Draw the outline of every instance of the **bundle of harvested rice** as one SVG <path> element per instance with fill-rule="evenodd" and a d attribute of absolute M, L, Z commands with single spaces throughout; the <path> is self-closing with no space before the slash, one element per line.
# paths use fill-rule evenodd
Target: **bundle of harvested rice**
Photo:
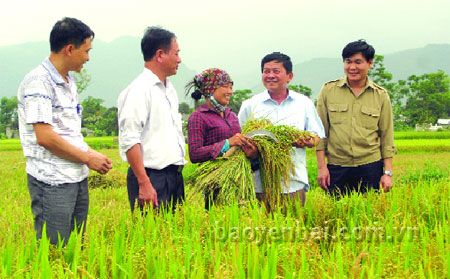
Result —
<path fill-rule="evenodd" d="M 289 187 L 289 174 L 294 171 L 294 167 L 291 157 L 291 153 L 292 143 L 297 142 L 303 138 L 314 137 L 311 133 L 299 130 L 290 126 L 284 125 L 276 125 L 272 123 L 267 119 L 250 119 L 244 126 L 242 130 L 242 134 L 247 134 L 252 131 L 257 130 L 264 129 L 272 132 L 279 142 L 276 142 L 269 137 L 263 136 L 257 136 L 253 137 L 253 142 L 257 146 L 259 153 L 260 168 L 262 187 L 266 202 L 271 206 L 275 206 L 280 202 L 280 198 L 282 191 L 282 187 Z M 192 176 L 188 179 L 187 183 L 193 185 L 195 192 L 207 192 L 211 193 L 218 190 L 218 194 L 215 202 L 221 204 L 228 203 L 232 200 L 236 200 L 240 202 L 250 200 L 255 197 L 254 184 L 254 179 L 252 173 L 250 160 L 246 157 L 243 151 L 240 149 L 231 156 L 226 158 L 220 157 L 213 161 L 206 162 L 198 166 L 195 170 Z"/>

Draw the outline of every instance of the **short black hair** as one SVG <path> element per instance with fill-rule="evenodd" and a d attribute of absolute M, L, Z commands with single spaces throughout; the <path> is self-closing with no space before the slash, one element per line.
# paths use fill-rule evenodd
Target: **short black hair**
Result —
<path fill-rule="evenodd" d="M 141 41 L 141 49 L 144 59 L 144 61 L 148 61 L 152 59 L 155 55 L 158 49 L 162 49 L 166 52 L 170 50 L 171 46 L 172 38 L 176 38 L 175 34 L 171 32 L 160 27 L 148 27 L 145 32 L 143 37 Z"/>
<path fill-rule="evenodd" d="M 94 38 L 95 34 L 88 26 L 78 19 L 66 17 L 56 22 L 50 34 L 50 47 L 52 52 L 59 52 L 65 46 L 69 44 L 73 44 L 77 48 L 81 46 L 85 42 L 87 38 Z"/>
<path fill-rule="evenodd" d="M 261 72 L 265 71 L 264 70 L 264 65 L 269 62 L 274 61 L 276 61 L 283 64 L 283 66 L 288 74 L 290 74 L 292 72 L 292 68 L 293 68 L 291 60 L 289 56 L 279 52 L 274 52 L 272 53 L 267 55 L 262 59 L 261 64 Z"/>
<path fill-rule="evenodd" d="M 375 54 L 375 49 L 364 40 L 360 38 L 360 40 L 348 43 L 344 48 L 342 52 L 342 56 L 343 60 L 349 58 L 355 54 L 361 52 L 367 61 L 369 61 L 373 59 Z"/>

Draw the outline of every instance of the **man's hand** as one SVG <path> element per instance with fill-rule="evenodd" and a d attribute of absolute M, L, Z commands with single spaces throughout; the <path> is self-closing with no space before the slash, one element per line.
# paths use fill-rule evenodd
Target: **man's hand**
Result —
<path fill-rule="evenodd" d="M 149 178 L 148 177 L 142 181 L 138 181 L 139 185 L 139 203 L 143 206 L 149 205 L 151 201 L 154 206 L 158 206 L 157 193 L 153 186 L 152 185 Z"/>
<path fill-rule="evenodd" d="M 302 148 L 306 147 L 311 148 L 315 146 L 316 146 L 317 138 L 318 137 L 306 137 L 308 138 L 303 138 L 298 141 L 299 142 L 294 142 L 292 145 L 297 148 Z"/>
<path fill-rule="evenodd" d="M 252 160 L 257 158 L 258 156 L 258 151 L 257 147 L 253 144 L 251 140 L 248 140 L 248 144 L 245 144 L 241 147 L 246 156 L 247 157 Z"/>
<path fill-rule="evenodd" d="M 48 150 L 55 155 L 59 157 L 73 162 L 86 164 L 90 168 L 102 174 L 106 174 L 112 167 L 112 161 L 105 156 L 90 148 L 85 152 L 71 144 L 54 131 L 53 130 L 51 124 L 39 123 L 32 124 L 36 134 L 37 144 Z"/>
<path fill-rule="evenodd" d="M 325 190 L 328 191 L 328 186 L 330 186 L 330 174 L 328 168 L 325 166 L 326 167 L 318 168 L 318 178 L 317 178 L 319 186 Z"/>
<path fill-rule="evenodd" d="M 382 188 L 384 192 L 389 192 L 393 185 L 392 177 L 388 175 L 383 175 L 380 180 L 380 184 L 382 185 Z"/>
<path fill-rule="evenodd" d="M 112 161 L 104 155 L 90 148 L 89 147 L 88 154 L 88 160 L 87 164 L 88 168 L 96 171 L 101 174 L 106 174 L 112 167 Z"/>

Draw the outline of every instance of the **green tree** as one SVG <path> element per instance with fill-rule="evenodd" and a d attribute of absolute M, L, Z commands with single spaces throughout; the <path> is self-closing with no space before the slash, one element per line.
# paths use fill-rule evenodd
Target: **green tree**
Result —
<path fill-rule="evenodd" d="M 436 123 L 438 118 L 448 118 L 450 114 L 450 77 L 442 71 L 437 71 L 439 72 L 428 74 L 424 74 L 420 76 L 413 75 L 408 77 L 407 81 L 399 81 L 399 84 L 403 84 L 403 89 L 401 95 L 405 101 L 403 108 L 403 114 L 408 118 L 407 122 L 411 127 L 417 123 Z"/>
<path fill-rule="evenodd" d="M 384 64 L 384 56 L 380 55 L 375 55 L 373 61 L 373 65 L 368 74 L 369 78 L 377 84 L 387 89 L 387 90 L 391 90 L 395 84 L 394 82 L 391 82 L 393 76 L 391 73 L 387 72 L 385 67 Z"/>
<path fill-rule="evenodd" d="M 405 92 L 409 91 L 407 83 L 403 81 L 399 81 L 398 83 L 392 81 L 393 77 L 391 73 L 387 72 L 384 63 L 384 56 L 380 55 L 375 55 L 372 67 L 369 72 L 369 78 L 373 81 L 378 85 L 384 87 L 388 91 L 393 109 L 394 118 L 394 124 L 396 127 L 400 125 L 403 126 L 404 124 L 402 117 L 403 113 L 403 108 Z"/>
<path fill-rule="evenodd" d="M 288 87 L 289 89 L 294 91 L 298 93 L 300 93 L 310 98 L 311 98 L 312 93 L 312 89 L 306 86 L 299 84 L 297 85 L 288 85 Z"/>
<path fill-rule="evenodd" d="M 17 109 L 18 103 L 17 98 L 18 97 L 14 96 L 10 98 L 4 97 L 0 100 L 0 134 L 5 133 L 6 133 L 6 127 L 10 127 L 12 129 L 18 129 L 18 122 Z"/>
<path fill-rule="evenodd" d="M 87 97 L 87 98 L 82 101 L 83 110 L 82 115 L 82 127 L 85 127 L 95 131 L 97 129 L 97 122 L 101 119 L 102 115 L 106 110 L 106 108 L 101 104 L 105 101 L 104 100 L 90 96 Z"/>
<path fill-rule="evenodd" d="M 102 104 L 104 100 L 90 96 L 88 96 L 82 103 L 83 108 L 82 119 L 82 127 L 84 127 L 94 131 L 96 136 L 114 136 L 118 134 L 117 108 L 115 107 L 106 108 Z"/>
<path fill-rule="evenodd" d="M 117 112 L 117 108 L 115 107 L 110 107 L 112 108 L 108 108 L 102 115 L 101 118 L 97 121 L 96 126 L 97 131 L 101 133 L 101 135 L 114 136 L 118 135 L 118 127 Z"/>
<path fill-rule="evenodd" d="M 179 108 L 179 112 L 183 114 L 189 114 L 191 112 L 191 108 L 189 106 L 186 102 L 182 102 L 181 104 L 180 102 Z"/>
<path fill-rule="evenodd" d="M 392 82 L 393 76 L 391 73 L 387 72 L 384 63 L 384 56 L 380 55 L 375 55 L 373 61 L 373 65 L 368 74 L 369 78 L 373 81 L 378 85 L 384 87 L 388 92 L 390 96 L 391 101 L 394 106 L 401 101 L 400 95 L 398 94 L 398 90 L 401 90 L 401 87 L 398 87 L 396 83 Z"/>
<path fill-rule="evenodd" d="M 77 90 L 78 94 L 80 94 L 84 92 L 87 88 L 89 85 L 91 81 L 91 76 L 87 73 L 86 69 L 82 69 L 79 73 L 75 73 L 74 78 L 75 78 L 75 82 L 77 86 Z"/>
<path fill-rule="evenodd" d="M 236 90 L 234 91 L 229 104 L 228 107 L 230 107 L 234 113 L 235 111 L 236 115 L 239 111 L 243 101 L 251 97 L 252 93 L 251 95 L 252 91 L 249 89 L 244 89 L 240 90 Z"/>

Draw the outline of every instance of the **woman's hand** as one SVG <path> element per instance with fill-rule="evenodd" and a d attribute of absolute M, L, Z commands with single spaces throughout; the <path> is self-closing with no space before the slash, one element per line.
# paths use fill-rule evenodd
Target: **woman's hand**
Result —
<path fill-rule="evenodd" d="M 251 159 L 256 159 L 258 156 L 258 151 L 256 146 L 252 143 L 251 138 L 246 136 L 239 133 L 236 133 L 235 135 L 228 139 L 231 148 L 233 146 L 237 146 L 241 147 L 246 156 Z"/>
<path fill-rule="evenodd" d="M 248 144 L 248 140 L 249 138 L 239 133 L 236 133 L 235 135 L 228 139 L 230 147 L 231 146 L 241 146 L 241 148 L 244 144 Z"/>

